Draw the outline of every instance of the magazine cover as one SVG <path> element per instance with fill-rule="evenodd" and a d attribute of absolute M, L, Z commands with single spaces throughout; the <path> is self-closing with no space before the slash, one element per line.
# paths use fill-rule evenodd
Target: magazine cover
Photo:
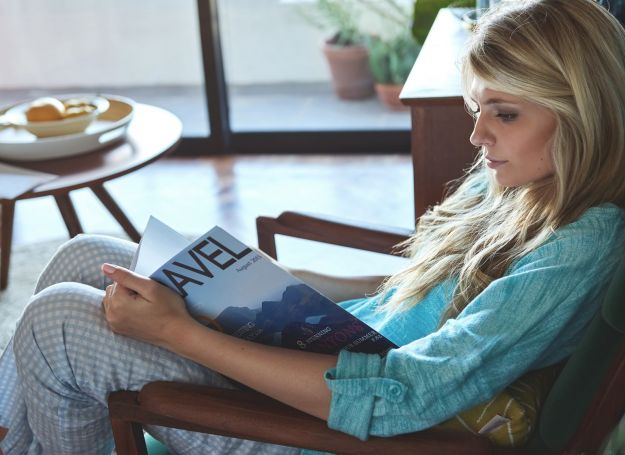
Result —
<path fill-rule="evenodd" d="M 206 326 L 243 339 L 284 347 L 324 353 L 336 353 L 342 349 L 360 352 L 384 354 L 395 345 L 370 327 L 291 274 L 262 252 L 244 244 L 219 227 L 215 227 L 191 243 L 170 228 L 152 217 L 148 224 L 132 265 L 136 272 L 146 275 L 176 291 L 184 298 L 190 313 Z"/>

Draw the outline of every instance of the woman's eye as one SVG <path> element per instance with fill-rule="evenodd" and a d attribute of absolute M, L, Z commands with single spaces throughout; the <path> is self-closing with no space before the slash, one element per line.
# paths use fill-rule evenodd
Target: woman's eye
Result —
<path fill-rule="evenodd" d="M 515 113 L 499 113 L 498 112 L 497 117 L 501 119 L 505 122 L 509 122 L 514 120 L 517 118 L 517 114 Z"/>

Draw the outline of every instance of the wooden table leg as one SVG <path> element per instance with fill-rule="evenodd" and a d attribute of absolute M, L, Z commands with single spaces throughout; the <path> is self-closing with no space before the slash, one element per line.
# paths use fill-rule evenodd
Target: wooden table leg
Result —
<path fill-rule="evenodd" d="M 73 237 L 83 232 L 83 230 L 72 202 L 68 193 L 53 195 L 69 233 L 70 237 Z"/>
<path fill-rule="evenodd" d="M 139 233 L 106 189 L 101 185 L 92 185 L 90 188 L 121 226 L 131 239 L 135 242 L 139 242 L 141 236 Z"/>
<path fill-rule="evenodd" d="M 4 290 L 8 284 L 8 277 L 11 249 L 15 201 L 3 201 L 1 205 L 0 226 L 1 231 L 0 248 L 0 290 Z"/>

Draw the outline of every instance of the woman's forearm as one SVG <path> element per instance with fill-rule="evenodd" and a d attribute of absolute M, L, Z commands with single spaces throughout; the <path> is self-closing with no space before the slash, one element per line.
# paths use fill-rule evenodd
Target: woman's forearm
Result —
<path fill-rule="evenodd" d="M 207 328 L 196 322 L 192 321 L 179 328 L 169 337 L 170 341 L 166 347 L 176 353 L 203 365 L 260 392 L 314 416 L 327 420 L 330 406 L 330 393 L 324 381 L 324 371 L 336 365 L 337 357 L 332 355 L 326 355 L 268 346 L 239 339 Z"/>

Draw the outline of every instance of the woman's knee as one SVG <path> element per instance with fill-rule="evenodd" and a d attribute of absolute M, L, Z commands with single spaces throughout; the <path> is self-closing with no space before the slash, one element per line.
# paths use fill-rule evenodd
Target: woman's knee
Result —
<path fill-rule="evenodd" d="M 87 284 L 101 289 L 111 282 L 101 273 L 100 269 L 102 262 L 110 262 L 124 266 L 128 266 L 136 249 L 136 244 L 128 241 L 108 236 L 79 234 L 60 246 L 42 272 L 34 292 L 38 292 L 47 287 L 59 282 L 77 282 Z"/>
<path fill-rule="evenodd" d="M 102 242 L 102 236 L 83 234 L 79 234 L 61 244 L 52 258 L 63 259 L 69 258 L 73 259 L 82 256 L 87 252 L 99 248 L 99 246 Z"/>

